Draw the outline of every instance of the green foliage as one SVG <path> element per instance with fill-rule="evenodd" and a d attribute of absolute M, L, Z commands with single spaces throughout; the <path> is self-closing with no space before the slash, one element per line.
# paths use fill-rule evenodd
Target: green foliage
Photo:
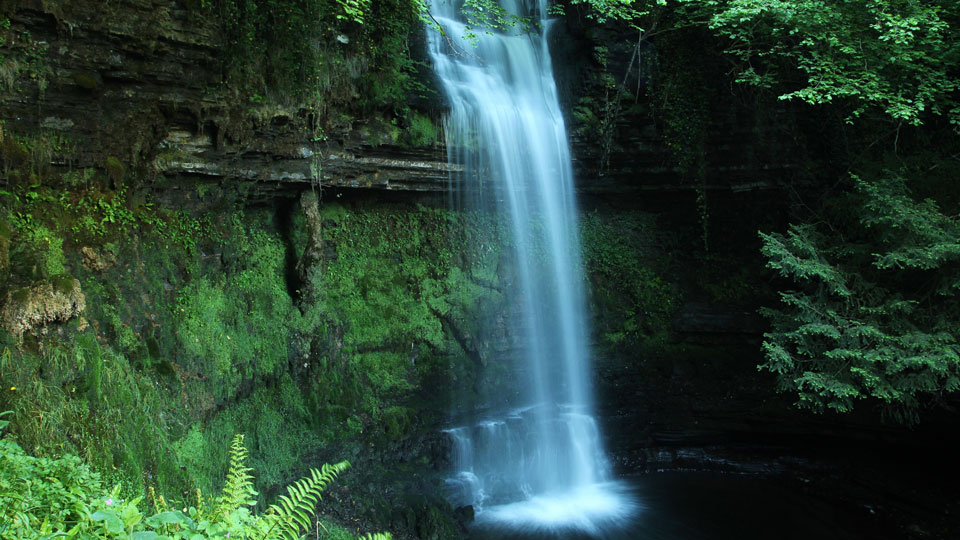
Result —
<path fill-rule="evenodd" d="M 17 444 L 5 438 L 0 440 L 0 531 L 0 539 L 45 538 L 127 539 L 142 540 L 203 540 L 217 538 L 256 538 L 262 540 L 295 540 L 314 525 L 311 521 L 324 488 L 350 465 L 346 462 L 311 470 L 309 475 L 288 487 L 288 496 L 284 496 L 263 515 L 250 512 L 252 491 L 250 470 L 245 463 L 246 454 L 242 436 L 236 436 L 231 445 L 231 465 L 226 485 L 215 509 L 208 513 L 198 492 L 198 506 L 170 511 L 163 496 L 157 497 L 151 492 L 156 513 L 146 517 L 139 507 L 142 497 L 123 499 L 119 485 L 107 494 L 103 493 L 99 476 L 78 458 L 66 456 L 53 459 L 27 456 Z M 365 538 L 390 539 L 390 534 L 379 533 Z"/>
<path fill-rule="evenodd" d="M 319 502 L 321 492 L 343 472 L 350 466 L 349 462 L 345 461 L 332 465 L 324 464 L 320 470 L 311 469 L 309 476 L 302 479 L 287 487 L 288 495 L 279 496 L 278 503 L 271 506 L 267 514 L 267 519 L 270 523 L 267 537 L 288 540 L 296 540 L 301 537 L 300 530 L 309 530 L 311 526 L 310 518 Z"/>
<path fill-rule="evenodd" d="M 257 480 L 261 493 L 277 486 L 294 473 L 311 450 L 325 442 L 347 437 L 351 434 L 341 423 L 344 419 L 331 414 L 327 411 L 309 407 L 305 395 L 289 377 L 285 375 L 277 385 L 261 385 L 249 395 L 232 402 L 207 422 L 198 422 L 191 426 L 185 435 L 172 445 L 177 462 L 185 467 L 193 485 L 205 491 L 213 491 L 231 459 L 226 450 L 234 433 L 244 433 L 244 443 L 251 447 L 250 461 L 259 474 Z"/>
<path fill-rule="evenodd" d="M 52 181 L 49 176 L 39 177 L 35 174 L 30 175 L 36 183 L 15 186 L 9 191 L 0 191 L 0 195 L 10 203 L 11 221 L 25 238 L 24 249 L 38 249 L 37 238 L 47 238 L 49 242 L 63 242 L 57 235 L 69 235 L 75 242 L 101 242 L 118 237 L 121 233 L 141 225 L 167 226 L 150 205 L 133 209 L 126 187 L 115 190 L 105 189 L 100 181 L 105 179 L 92 168 L 80 171 L 69 171 Z M 55 265 L 58 257 L 52 253 L 46 253 L 41 256 Z M 31 145 L 30 156 L 40 150 Z M 40 161 L 49 163 L 52 153 Z M 53 231 L 58 234 L 46 234 Z"/>
<path fill-rule="evenodd" d="M 0 102 L 5 101 L 5 93 L 16 89 L 16 83 L 22 79 L 33 81 L 42 95 L 48 84 L 49 69 L 46 65 L 45 59 L 49 45 L 46 41 L 34 40 L 30 32 L 22 29 L 22 25 L 13 26 L 9 18 L 3 16 L 0 20 L 0 75 Z"/>
<path fill-rule="evenodd" d="M 950 70 L 957 57 L 953 46 L 957 36 L 953 18 L 960 6 L 955 0 L 930 0 L 915 2 L 878 2 L 863 0 L 845 2 L 732 0 L 723 2 L 694 0 L 690 3 L 708 10 L 710 28 L 730 40 L 728 51 L 742 61 L 741 81 L 764 86 L 784 77 L 777 73 L 782 62 L 799 71 L 807 81 L 780 95 L 780 99 L 797 99 L 814 104 L 849 98 L 854 104 L 851 115 L 859 116 L 870 107 L 878 107 L 895 120 L 920 125 L 924 113 L 949 114 L 954 122 L 960 121 L 958 104 L 956 100 L 957 82 Z"/>
<path fill-rule="evenodd" d="M 476 42 L 478 30 L 489 33 L 495 30 L 503 30 L 519 26 L 527 29 L 530 25 L 530 21 L 526 18 L 510 12 L 494 0 L 464 0 L 460 8 L 466 22 L 464 39 Z M 441 32 L 445 30 L 441 28 Z"/>
<path fill-rule="evenodd" d="M 253 477 L 250 473 L 253 469 L 246 466 L 248 452 L 244 445 L 244 435 L 236 434 L 230 446 L 230 464 L 225 485 L 217 505 L 217 513 L 223 512 L 228 513 L 233 509 L 255 505 L 257 493 L 253 487 Z"/>
<path fill-rule="evenodd" d="M 35 278 L 49 278 L 66 272 L 66 261 L 63 250 L 63 239 L 33 218 L 32 214 L 17 213 L 11 217 L 10 221 L 13 231 L 10 254 L 13 261 L 14 270 L 31 276 Z"/>
<path fill-rule="evenodd" d="M 948 116 L 953 124 L 960 122 L 960 103 L 957 98 L 958 84 L 952 71 L 958 60 L 954 44 L 957 38 L 956 14 L 960 9 L 956 0 L 926 0 L 915 2 L 880 2 L 861 0 L 843 2 L 746 0 L 652 0 L 635 3 L 600 0 L 584 0 L 601 19 L 632 21 L 632 25 L 665 32 L 668 28 L 658 27 L 667 12 L 674 20 L 673 27 L 699 26 L 708 28 L 724 39 L 726 52 L 737 60 L 737 81 L 763 88 L 777 88 L 780 99 L 818 104 L 844 101 L 849 104 L 849 118 L 857 117 L 871 109 L 878 109 L 896 121 L 919 126 L 929 114 Z"/>
<path fill-rule="evenodd" d="M 425 147 L 434 146 L 438 142 L 440 134 L 438 129 L 430 118 L 418 112 L 413 112 L 408 118 L 409 124 L 406 130 L 406 138 L 409 145 L 416 147 Z"/>
<path fill-rule="evenodd" d="M 781 390 L 797 393 L 799 406 L 817 411 L 828 410 L 849 411 L 857 400 L 873 398 L 883 404 L 886 412 L 901 420 L 914 421 L 921 405 L 960 388 L 960 329 L 957 296 L 960 291 L 960 221 L 942 212 L 934 199 L 917 200 L 900 176 L 890 174 L 878 180 L 868 181 L 853 177 L 855 193 L 841 211 L 857 208 L 856 222 L 847 225 L 845 239 L 826 234 L 812 225 L 793 225 L 786 234 L 761 234 L 769 266 L 794 283 L 797 289 L 781 292 L 782 308 L 765 310 L 775 330 L 765 335 L 764 350 L 767 361 L 760 368 L 776 373 Z"/>
<path fill-rule="evenodd" d="M 642 2 L 636 2 L 632 0 L 570 0 L 569 5 L 574 6 L 589 6 L 587 16 L 602 24 L 611 21 L 625 22 L 636 29 L 642 29 L 641 25 L 646 23 L 646 18 L 658 8 L 666 5 L 668 0 L 653 0 Z M 554 9 L 556 13 L 563 13 L 562 7 L 558 7 Z"/>
<path fill-rule="evenodd" d="M 8 361 L 0 362 L 0 380 L 6 389 L 17 388 L 0 395 L 0 404 L 16 411 L 18 420 L 14 432 L 21 444 L 32 452 L 45 456 L 57 455 L 64 452 L 79 454 L 98 471 L 106 472 L 130 485 L 136 486 L 147 480 L 167 485 L 181 485 L 186 482 L 176 464 L 166 461 L 165 450 L 169 445 L 165 418 L 172 419 L 167 401 L 161 392 L 162 388 L 146 374 L 135 371 L 126 358 L 108 349 L 103 349 L 92 336 L 82 335 L 75 341 L 45 343 L 40 353 L 6 349 Z"/>
<path fill-rule="evenodd" d="M 65 531 L 84 518 L 92 501 L 103 492 L 100 477 L 77 457 L 67 456 L 57 459 L 39 458 L 26 455 L 19 445 L 8 438 L 0 438 L 0 539 L 9 540 L 40 537 L 59 531 Z"/>
<path fill-rule="evenodd" d="M 588 4 L 594 17 L 601 20 L 624 21 L 653 35 L 690 26 L 707 27 L 724 40 L 725 52 L 737 60 L 736 81 L 763 88 L 776 88 L 780 99 L 803 101 L 812 104 L 843 102 L 848 103 L 849 120 L 876 108 L 896 122 L 919 125 L 931 114 L 946 116 L 955 126 L 960 120 L 960 102 L 957 97 L 958 85 L 953 71 L 959 59 L 954 44 L 957 40 L 957 21 L 955 16 L 960 10 L 957 0 L 937 0 L 881 2 L 862 0 L 839 2 L 823 2 L 816 0 L 647 0 L 637 3 L 605 0 L 578 0 L 572 4 Z"/>

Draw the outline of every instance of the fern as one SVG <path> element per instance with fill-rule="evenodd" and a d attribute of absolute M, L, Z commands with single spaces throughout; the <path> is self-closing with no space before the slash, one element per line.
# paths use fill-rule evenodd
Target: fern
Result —
<path fill-rule="evenodd" d="M 361 540 L 392 540 L 392 536 L 388 533 L 381 533 L 369 533 L 365 536 L 357 537 Z"/>
<path fill-rule="evenodd" d="M 242 507 L 255 505 L 258 493 L 253 489 L 253 478 L 251 474 L 252 468 L 246 466 L 246 461 L 248 457 L 248 452 L 243 443 L 244 439 L 244 434 L 236 434 L 230 446 L 230 465 L 225 485 L 217 503 L 217 514 L 230 513 Z"/>
<path fill-rule="evenodd" d="M 311 519 L 315 512 L 315 508 L 321 498 L 321 493 L 329 483 L 350 466 L 349 462 L 345 461 L 333 465 L 324 464 L 320 470 L 310 469 L 310 475 L 287 487 L 288 496 L 280 496 L 277 504 L 271 505 L 266 517 L 270 522 L 267 532 L 264 536 L 264 540 L 298 540 L 301 536 L 300 531 L 309 530 L 312 524 Z"/>

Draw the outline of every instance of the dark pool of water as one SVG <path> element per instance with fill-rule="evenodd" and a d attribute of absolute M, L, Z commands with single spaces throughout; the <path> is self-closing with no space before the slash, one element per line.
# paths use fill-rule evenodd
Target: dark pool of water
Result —
<path fill-rule="evenodd" d="M 520 531 L 477 526 L 472 529 L 471 540 L 716 540 L 788 540 L 799 539 L 836 540 L 871 540 L 897 538 L 895 531 L 883 528 L 882 521 L 867 508 L 848 503 L 826 500 L 803 492 L 794 482 L 731 474 L 669 472 L 644 475 L 630 480 L 630 488 L 640 507 L 631 521 L 591 534 L 567 531 Z"/>

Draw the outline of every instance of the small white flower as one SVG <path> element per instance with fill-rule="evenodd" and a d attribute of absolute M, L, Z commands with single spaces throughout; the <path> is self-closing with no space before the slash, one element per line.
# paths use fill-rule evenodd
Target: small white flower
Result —
<path fill-rule="evenodd" d="M 105 504 L 108 506 L 112 505 L 113 503 L 113 499 L 111 498 L 109 498 L 105 500 Z"/>

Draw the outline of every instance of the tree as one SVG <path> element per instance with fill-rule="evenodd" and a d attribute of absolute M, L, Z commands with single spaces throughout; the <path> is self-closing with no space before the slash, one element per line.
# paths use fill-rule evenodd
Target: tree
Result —
<path fill-rule="evenodd" d="M 861 209 L 855 222 L 844 229 L 841 239 L 832 239 L 812 224 L 792 225 L 786 234 L 761 234 L 767 265 L 793 281 L 797 288 L 781 292 L 782 307 L 763 311 L 771 319 L 773 330 L 765 335 L 763 346 L 766 362 L 759 367 L 777 374 L 781 390 L 797 392 L 799 406 L 816 411 L 828 410 L 849 411 L 856 400 L 872 397 L 887 405 L 886 410 L 900 420 L 915 421 L 920 403 L 960 389 L 960 302 L 960 219 L 945 215 L 933 200 L 914 200 L 903 178 L 893 175 L 871 183 L 853 176 L 854 192 L 837 210 Z"/>

